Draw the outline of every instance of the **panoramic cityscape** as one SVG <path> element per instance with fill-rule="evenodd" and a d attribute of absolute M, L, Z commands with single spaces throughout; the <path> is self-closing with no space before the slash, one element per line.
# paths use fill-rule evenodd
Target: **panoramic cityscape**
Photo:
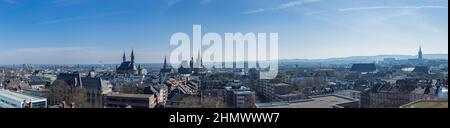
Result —
<path fill-rule="evenodd" d="M 448 0 L 442 0 L 352 0 L 169 0 L 139 0 L 133 1 L 111 0 L 47 0 L 37 1 L 15 0 L 0 0 L 0 108 L 256 108 L 448 108 Z M 268 72 L 272 73 L 273 78 L 262 75 Z M 275 62 L 267 65 L 266 57 Z"/>
<path fill-rule="evenodd" d="M 267 69 L 259 68 L 222 68 L 218 67 L 208 68 L 202 63 L 202 58 L 192 59 L 187 67 L 173 67 L 164 59 L 161 64 L 141 64 L 134 59 L 141 54 L 132 51 L 128 54 L 123 52 L 122 62 L 117 64 L 67 65 L 44 65 L 38 64 L 4 65 L 0 67 L 0 91 L 1 107 L 6 108 L 420 108 L 447 107 L 448 97 L 448 60 L 444 54 L 442 58 L 428 59 L 420 47 L 416 58 L 403 59 L 391 58 L 385 58 L 379 61 L 369 61 L 365 62 L 357 59 L 325 60 L 319 61 L 285 60 L 280 63 L 278 76 L 274 79 L 268 80 L 259 78 L 259 72 Z"/>

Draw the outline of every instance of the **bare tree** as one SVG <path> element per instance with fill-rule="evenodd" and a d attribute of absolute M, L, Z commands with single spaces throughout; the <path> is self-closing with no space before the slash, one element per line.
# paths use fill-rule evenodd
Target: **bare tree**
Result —
<path fill-rule="evenodd" d="M 54 105 L 59 104 L 57 103 L 62 103 L 63 101 L 67 103 L 74 103 L 78 106 L 75 107 L 86 107 L 90 104 L 87 101 L 87 94 L 85 89 L 81 87 L 72 87 L 70 86 L 65 82 L 61 80 L 55 80 L 49 87 L 49 92 L 47 93 L 47 97 L 49 100 L 49 104 Z"/>
<path fill-rule="evenodd" d="M 183 98 L 179 104 L 178 107 L 183 108 L 201 108 L 200 99 L 199 97 L 193 96 L 185 96 L 187 97 L 183 97 Z"/>
<path fill-rule="evenodd" d="M 70 100 L 69 98 L 70 103 L 74 103 L 78 106 L 76 107 L 86 107 L 91 106 L 87 100 L 87 93 L 86 89 L 78 87 L 72 87 L 70 90 Z"/>
<path fill-rule="evenodd" d="M 70 86 L 65 82 L 61 80 L 57 80 L 53 82 L 53 84 L 49 86 L 49 92 L 47 94 L 47 98 L 49 98 L 49 104 L 55 104 L 59 103 L 63 101 L 67 101 L 69 98 L 68 94 L 70 90 Z"/>
<path fill-rule="evenodd" d="M 305 95 L 309 95 L 311 92 L 312 91 L 313 91 L 320 88 L 321 84 L 322 83 L 318 80 L 314 79 L 306 79 L 300 82 L 295 83 L 298 91 Z"/>
<path fill-rule="evenodd" d="M 138 94 L 139 92 L 139 84 L 133 83 L 123 83 L 121 84 L 117 84 L 114 88 L 115 91 L 118 92 L 125 93 L 134 94 Z"/>
<path fill-rule="evenodd" d="M 221 96 L 205 96 L 207 97 L 203 97 L 202 102 L 202 107 L 205 108 L 226 108 L 228 107 L 224 101 L 224 98 Z"/>

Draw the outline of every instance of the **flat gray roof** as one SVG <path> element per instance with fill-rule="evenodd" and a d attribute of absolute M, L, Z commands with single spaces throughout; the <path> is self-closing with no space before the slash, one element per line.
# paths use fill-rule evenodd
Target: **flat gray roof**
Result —
<path fill-rule="evenodd" d="M 327 96 L 322 96 L 314 97 L 308 100 L 304 100 L 296 102 L 286 103 L 281 102 L 277 103 L 263 103 L 257 104 L 258 108 L 335 108 L 332 106 L 339 104 L 348 103 L 356 101 L 351 99 L 333 95 L 329 95 Z"/>
<path fill-rule="evenodd" d="M 28 101 L 45 100 L 46 98 L 39 97 L 27 95 L 25 94 L 15 92 L 7 90 L 0 89 L 0 97 L 4 97 L 14 100 L 19 101 L 21 102 L 25 100 Z"/>
<path fill-rule="evenodd" d="M 283 83 L 277 83 L 275 84 L 271 84 L 269 85 L 276 86 L 291 86 L 289 84 Z"/>
<path fill-rule="evenodd" d="M 130 98 L 147 98 L 155 96 L 152 94 L 134 94 L 118 93 L 114 93 L 112 94 L 107 94 L 108 97 L 115 97 Z"/>

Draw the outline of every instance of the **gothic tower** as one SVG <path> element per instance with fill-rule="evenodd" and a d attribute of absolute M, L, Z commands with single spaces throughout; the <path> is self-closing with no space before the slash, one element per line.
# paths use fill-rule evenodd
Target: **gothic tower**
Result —
<path fill-rule="evenodd" d="M 168 69 L 167 60 L 167 58 L 165 56 L 164 62 L 163 69 Z"/>
<path fill-rule="evenodd" d="M 422 48 L 420 45 L 418 55 L 418 59 L 420 63 L 423 62 L 423 57 Z"/>
<path fill-rule="evenodd" d="M 135 63 L 134 49 L 133 48 L 131 55 L 131 63 Z"/>
<path fill-rule="evenodd" d="M 194 58 L 192 56 L 189 64 L 189 65 L 192 70 L 194 67 Z"/>
<path fill-rule="evenodd" d="M 123 59 L 122 57 L 124 63 L 126 60 L 126 55 L 124 51 L 123 55 Z"/>

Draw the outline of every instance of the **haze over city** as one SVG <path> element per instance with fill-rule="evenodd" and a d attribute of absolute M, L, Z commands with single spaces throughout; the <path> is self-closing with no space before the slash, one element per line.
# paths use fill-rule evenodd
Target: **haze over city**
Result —
<path fill-rule="evenodd" d="M 366 109 L 350 111 L 361 108 L 399 108 L 390 115 L 395 115 L 406 108 L 448 108 L 448 0 L 442 0 L 32 0 L 0 0 L 0 112 L 0 117 L 12 118 L 1 111 L 11 108 L 31 109 L 36 108 L 63 109 L 90 108 L 103 109 L 100 114 L 89 113 L 94 121 L 117 126 L 121 124 L 132 127 L 120 117 L 128 117 L 133 122 L 152 122 L 147 126 L 155 126 L 159 123 L 173 127 L 179 125 L 184 127 L 206 125 L 236 127 L 240 125 L 247 127 L 272 127 L 303 126 L 297 122 L 299 117 L 312 118 L 308 114 L 323 116 L 329 112 L 337 112 L 332 119 L 346 119 L 338 122 L 358 121 L 342 115 L 367 120 L 371 118 L 352 114 L 359 113 L 375 118 L 374 114 L 365 113 Z M 135 108 L 143 108 L 128 115 L 119 115 L 127 113 L 103 108 L 124 108 L 131 111 Z M 336 109 L 331 111 L 297 110 L 311 108 Z M 135 119 L 137 113 L 142 113 L 151 118 Z M 410 119 L 397 116 L 390 116 L 385 120 Z M 66 116 L 75 117 L 70 114 L 63 114 L 61 120 L 74 121 Z M 33 121 L 42 122 L 33 118 L 23 118 L 25 122 Z M 439 111 L 432 110 L 429 116 L 439 115 Z M 247 108 L 240 112 L 230 108 Z M 280 125 L 291 121 L 294 125 Z M 434 119 L 425 123 L 440 122 Z M 391 110 L 384 109 L 373 113 Z M 108 118 L 98 117 L 105 114 Z M 14 114 L 21 117 L 27 116 Z"/>
<path fill-rule="evenodd" d="M 192 33 L 192 24 L 199 24 L 203 26 L 203 34 L 209 32 L 223 33 L 230 32 L 266 32 L 279 32 L 279 59 L 317 59 L 354 56 L 385 55 L 416 55 L 420 44 L 425 54 L 438 53 L 448 54 L 448 0 L 442 0 L 336 0 L 187 0 L 137 0 L 133 1 L 113 0 L 41 0 L 37 1 L 19 0 L 0 0 L 0 64 L 111 64 L 120 62 L 123 52 L 129 53 L 133 48 L 137 56 L 136 60 L 141 63 L 161 63 L 165 56 L 169 55 L 172 48 L 169 44 L 170 37 L 177 32 Z"/>

